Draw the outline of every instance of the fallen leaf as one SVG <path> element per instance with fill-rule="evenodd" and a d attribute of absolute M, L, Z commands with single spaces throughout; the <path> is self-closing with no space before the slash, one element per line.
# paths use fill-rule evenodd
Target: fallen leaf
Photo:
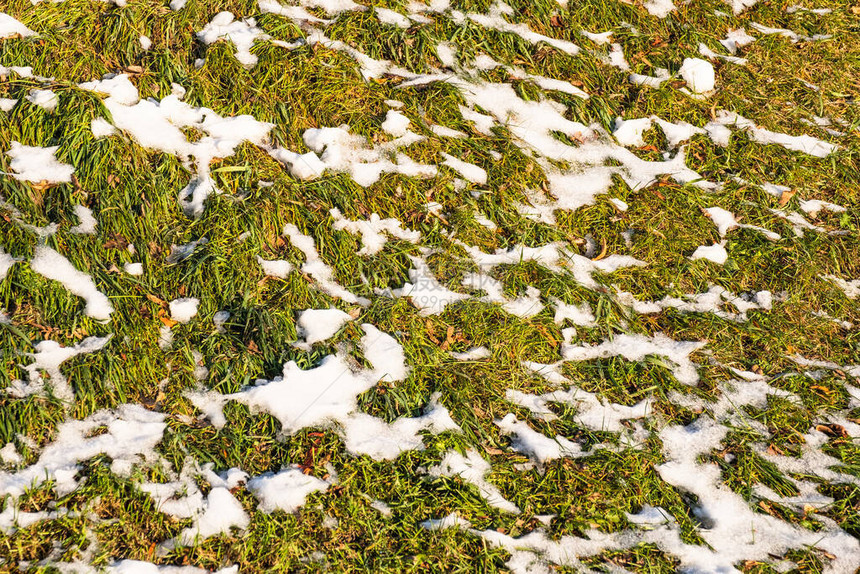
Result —
<path fill-rule="evenodd" d="M 767 452 L 772 455 L 776 455 L 783 456 L 785 455 L 785 452 L 778 447 L 776 447 L 776 446 L 772 444 L 768 446 Z"/>
<path fill-rule="evenodd" d="M 780 197 L 779 202 L 779 206 L 785 206 L 792 198 L 797 192 L 792 190 L 786 190 L 788 191 L 783 191 Z"/>
<path fill-rule="evenodd" d="M 169 328 L 171 328 L 179 322 L 174 320 L 162 309 L 160 309 L 158 315 L 160 320 L 163 324 Z"/>
<path fill-rule="evenodd" d="M 603 244 L 601 252 L 596 256 L 591 260 L 593 261 L 598 261 L 602 259 L 607 256 L 608 246 L 606 241 L 605 238 L 602 242 Z"/>
<path fill-rule="evenodd" d="M 146 298 L 154 303 L 155 303 L 164 307 L 168 306 L 168 303 L 164 300 L 156 296 L 151 294 L 146 294 Z"/>
<path fill-rule="evenodd" d="M 820 424 L 815 426 L 816 430 L 825 434 L 832 437 L 839 437 L 844 438 L 848 437 L 848 433 L 845 428 L 841 425 L 834 423 L 828 424 Z"/>

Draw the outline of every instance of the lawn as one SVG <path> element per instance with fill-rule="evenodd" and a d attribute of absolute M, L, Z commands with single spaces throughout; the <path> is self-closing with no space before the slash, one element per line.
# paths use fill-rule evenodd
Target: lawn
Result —
<path fill-rule="evenodd" d="M 860 5 L 834 0 L 507 0 L 212 0 L 4 0 L 0 5 L 0 572 L 312 572 L 859 572 L 860 557 Z"/>

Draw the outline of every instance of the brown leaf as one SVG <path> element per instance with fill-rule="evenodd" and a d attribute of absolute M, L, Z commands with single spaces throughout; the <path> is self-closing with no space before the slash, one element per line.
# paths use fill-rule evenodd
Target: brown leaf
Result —
<path fill-rule="evenodd" d="M 608 248 L 606 240 L 604 238 L 602 249 L 600 253 L 591 260 L 593 261 L 597 261 L 603 259 L 607 254 Z"/>
<path fill-rule="evenodd" d="M 168 303 L 164 300 L 152 294 L 148 294 L 147 293 L 146 298 L 152 302 L 157 304 L 163 307 L 167 307 Z"/>
<path fill-rule="evenodd" d="M 839 437 L 844 438 L 848 437 L 848 433 L 845 428 L 841 425 L 834 423 L 828 424 L 822 424 L 816 425 L 815 429 L 831 437 Z"/>
<path fill-rule="evenodd" d="M 256 343 L 252 340 L 250 340 L 247 345 L 248 350 L 253 354 L 261 354 L 259 348 Z"/>
<path fill-rule="evenodd" d="M 540 332 L 549 343 L 554 348 L 558 346 L 558 342 L 547 330 L 543 325 L 536 325 L 535 328 L 538 332 Z"/>
<path fill-rule="evenodd" d="M 813 385 L 809 388 L 817 393 L 817 394 L 828 397 L 833 394 L 833 390 L 827 387 L 820 385 Z"/>
<path fill-rule="evenodd" d="M 551 26 L 556 27 L 563 27 L 564 25 L 563 21 L 560 15 L 555 15 L 551 16 L 550 21 Z"/>
<path fill-rule="evenodd" d="M 112 238 L 108 239 L 103 246 L 108 249 L 114 249 L 123 250 L 127 248 L 129 244 L 128 240 L 119 234 L 115 234 Z"/>
<path fill-rule="evenodd" d="M 440 348 L 447 351 L 451 344 L 454 340 L 453 338 L 455 330 L 453 326 L 448 326 L 446 334 L 446 338 L 441 344 Z"/>
<path fill-rule="evenodd" d="M 71 174 L 71 182 L 73 185 L 75 192 L 78 193 L 86 194 L 86 193 L 75 174 Z"/>
<path fill-rule="evenodd" d="M 796 191 L 792 190 L 783 191 L 780 197 L 779 202 L 779 206 L 785 206 L 793 197 L 796 193 Z"/>
<path fill-rule="evenodd" d="M 163 310 L 165 309 L 160 309 L 158 313 L 159 319 L 163 324 L 169 328 L 171 328 L 179 323 L 173 319 Z"/>
<path fill-rule="evenodd" d="M 772 444 L 768 446 L 767 452 L 772 455 L 777 455 L 782 456 L 786 455 L 784 451 L 778 447 Z"/>

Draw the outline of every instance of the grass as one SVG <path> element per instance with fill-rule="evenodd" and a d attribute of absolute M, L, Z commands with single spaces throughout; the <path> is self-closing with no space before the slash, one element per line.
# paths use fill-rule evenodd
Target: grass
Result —
<path fill-rule="evenodd" d="M 859 278 L 860 82 L 860 21 L 847 1 L 813 2 L 834 9 L 830 15 L 786 14 L 787 0 L 760 3 L 741 16 L 716 16 L 729 5 L 713 0 L 689 3 L 661 21 L 634 2 L 515 0 L 516 20 L 543 34 L 602 50 L 577 32 L 613 30 L 634 72 L 652 75 L 659 66 L 673 71 L 703 43 L 718 52 L 726 30 L 755 22 L 808 34 L 833 34 L 831 41 L 792 43 L 783 37 L 762 35 L 742 52 L 749 65 L 717 64 L 718 92 L 699 102 L 670 87 L 643 89 L 587 53 L 574 57 L 468 22 L 459 26 L 444 16 L 405 31 L 380 24 L 371 13 L 346 12 L 325 30 L 328 36 L 419 73 L 439 65 L 434 46 L 449 40 L 467 62 L 480 52 L 533 74 L 573 81 L 592 96 L 586 101 L 514 81 L 522 99 L 551 98 L 569 107 L 566 118 L 611 129 L 613 118 L 660 117 L 704 126 L 715 109 L 733 110 L 774 131 L 815 136 L 839 144 L 839 151 L 823 160 L 752 142 L 737 132 L 726 149 L 696 135 L 686 149 L 688 167 L 726 186 L 715 194 L 667 181 L 634 191 L 618 179 L 609 194 L 547 226 L 522 217 L 514 206 L 546 181 L 541 166 L 514 144 L 505 129 L 481 136 L 457 111 L 463 96 L 447 83 L 400 90 L 392 77 L 364 82 L 352 58 L 321 46 L 285 50 L 263 41 L 253 47 L 260 63 L 245 70 L 227 41 L 204 47 L 194 35 L 222 9 L 250 18 L 274 38 L 289 41 L 305 34 L 286 17 L 263 14 L 252 0 L 191 1 L 177 13 L 155 0 L 131 0 L 127 7 L 85 0 L 38 4 L 9 0 L 3 10 L 38 32 L 39 37 L 0 40 L 0 66 L 31 66 L 59 96 L 59 108 L 51 114 L 25 101 L 0 116 L 0 150 L 12 142 L 60 148 L 57 159 L 74 165 L 77 182 L 43 189 L 3 176 L 0 194 L 32 226 L 59 222 L 61 231 L 43 240 L 93 277 L 117 309 L 109 325 L 84 317 L 81 300 L 18 262 L 0 284 L 0 304 L 13 323 L 0 325 L 0 389 L 25 376 L 22 355 L 44 338 L 70 345 L 88 335 L 114 335 L 106 350 L 69 360 L 62 369 L 77 393 L 70 410 L 52 396 L 0 397 L 0 445 L 13 442 L 30 465 L 66 417 L 79 418 L 125 403 L 142 403 L 167 414 L 168 428 L 158 450 L 177 471 L 188 456 L 222 471 L 236 465 L 253 476 L 296 463 L 323 477 L 330 463 L 340 474 L 337 486 L 316 495 L 296 514 L 262 514 L 249 491 L 236 493 L 252 520 L 248 529 L 159 555 L 156 546 L 190 524 L 164 515 L 133 483 L 159 471 L 140 467 L 129 480 L 113 476 L 103 455 L 83 464 L 84 486 L 63 497 L 44 484 L 20 500 L 22 510 L 68 508 L 69 515 L 0 535 L 0 570 L 46 571 L 53 563 L 81 558 L 99 567 L 121 557 L 214 569 L 236 563 L 242 571 L 501 571 L 510 555 L 462 531 L 424 531 L 418 523 L 456 511 L 479 529 L 498 529 L 516 537 L 541 526 L 535 516 L 554 513 L 550 536 L 579 535 L 592 528 L 614 533 L 630 527 L 624 513 L 659 505 L 677 517 L 685 542 L 699 541 L 691 500 L 655 472 L 664 457 L 656 434 L 641 448 L 549 462 L 544 469 L 520 470 L 526 460 L 492 422 L 510 411 L 527 420 L 528 413 L 504 400 L 509 387 L 537 394 L 551 387 L 520 367 L 523 360 L 555 362 L 562 336 L 549 308 L 529 319 L 516 318 L 493 305 L 472 300 L 450 306 L 440 316 L 424 317 L 406 300 L 373 297 L 373 289 L 402 286 L 419 247 L 393 239 L 374 257 L 358 256 L 359 238 L 331 228 L 330 208 L 337 207 L 347 218 L 394 217 L 422 234 L 421 244 L 438 251 L 428 260 L 438 279 L 454 290 L 472 265 L 449 235 L 485 250 L 592 238 L 608 250 L 649 262 L 599 279 L 646 300 L 702 291 L 716 283 L 736 293 L 768 289 L 780 295 L 772 312 L 751 312 L 749 322 L 735 323 L 704 314 L 637 315 L 562 275 L 525 261 L 494 270 L 511 297 L 534 285 L 545 297 L 592 304 L 598 325 L 577 330 L 580 338 L 593 344 L 621 331 L 708 341 L 707 352 L 696 355 L 702 381 L 693 389 L 678 383 L 658 360 L 635 363 L 616 358 L 565 364 L 565 373 L 579 386 L 611 401 L 631 405 L 650 395 L 656 415 L 644 421 L 650 431 L 702 416 L 676 403 L 676 393 L 714 400 L 730 366 L 773 376 L 772 385 L 801 397 L 801 405 L 777 399 L 746 415 L 765 426 L 770 436 L 738 429 L 710 459 L 721 468 L 724 485 L 749 500 L 751 506 L 814 530 L 820 521 L 775 504 L 763 510 L 752 490 L 757 483 L 790 495 L 790 481 L 752 449 L 761 442 L 797 456 L 804 434 L 829 414 L 847 413 L 846 377 L 833 371 L 819 381 L 797 372 L 789 354 L 855 365 L 860 354 L 860 335 L 810 313 L 818 311 L 859 324 L 860 307 L 820 275 Z M 256 255 L 302 263 L 302 255 L 280 236 L 286 222 L 309 234 L 341 284 L 374 301 L 358 319 L 398 335 L 413 372 L 403 383 L 376 386 L 359 397 L 361 410 L 387 420 L 419 414 L 435 391 L 463 432 L 425 436 L 426 451 L 408 451 L 391 463 L 350 456 L 334 432 L 309 427 L 285 438 L 276 419 L 231 402 L 221 431 L 204 423 L 183 393 L 194 387 L 195 349 L 210 370 L 205 385 L 224 394 L 279 374 L 288 359 L 308 369 L 337 348 L 356 349 L 363 332 L 353 323 L 309 353 L 294 349 L 297 311 L 310 308 L 356 309 L 322 293 L 301 273 L 282 280 L 262 276 Z M 430 180 L 388 175 L 366 189 L 341 173 L 302 183 L 263 151 L 249 144 L 211 166 L 221 194 L 210 198 L 201 219 L 187 219 L 175 198 L 191 177 L 176 158 L 142 148 L 125 137 L 92 138 L 90 119 L 107 115 L 99 98 L 75 84 L 129 69 L 142 98 L 169 96 L 172 82 L 184 86 L 188 103 L 274 123 L 273 142 L 304 153 L 303 130 L 348 123 L 351 131 L 381 141 L 386 98 L 399 100 L 417 132 L 428 136 L 431 122 L 467 132 L 466 140 L 428 139 L 408 148 L 414 161 L 436 164 L 440 150 L 487 168 L 489 185 L 457 189 L 451 169 Z M 519 515 L 500 514 L 463 481 L 424 474 L 450 448 L 478 450 L 493 463 L 489 480 L 524 511 Z M 829 200 L 847 208 L 844 214 L 822 212 L 813 222 L 840 235 L 810 232 L 796 238 L 789 224 L 769 211 L 780 203 L 754 185 L 763 181 L 792 186 L 791 210 L 801 198 Z M 725 267 L 686 258 L 697 247 L 720 239 L 699 209 L 715 205 L 784 236 L 774 243 L 749 230 L 731 230 Z M 650 544 L 587 559 L 591 568 L 623 567 L 636 572 L 674 572 L 677 560 Z M 854 536 L 860 535 L 858 486 L 825 482 L 818 489 L 835 500 L 822 513 Z M 200 298 L 199 317 L 173 329 L 175 342 L 168 352 L 158 348 L 160 303 L 183 296 Z M 529 420 L 539 432 L 579 439 L 585 446 L 618 438 L 578 426 L 569 407 L 550 423 Z M 0 208 L 0 247 L 26 261 L 38 240 Z M 843 472 L 860 478 L 860 447 L 854 439 L 832 438 L 824 450 L 844 463 Z M 458 335 L 451 351 L 484 344 L 493 351 L 490 360 L 456 363 L 441 344 L 450 329 Z M 75 203 L 91 207 L 100 222 L 97 236 L 70 235 Z M 845 119 L 847 136 L 838 139 L 800 121 L 814 115 Z M 41 82 L 12 75 L 0 84 L 0 97 L 21 99 Z M 800 572 L 819 572 L 827 558 L 801 548 L 793 559 Z M 166 262 L 171 247 L 204 237 L 209 240 L 180 264 Z M 654 129 L 639 157 L 657 160 L 665 138 Z M 232 312 L 224 334 L 212 333 L 211 317 L 222 308 Z M 462 11 L 486 12 L 490 1 L 451 2 Z M 144 263 L 145 274 L 134 278 L 118 271 L 130 260 Z M 445 205 L 445 219 L 426 214 L 427 200 Z M 473 219 L 479 210 L 500 226 L 491 232 Z M 394 513 L 386 519 L 368 504 L 384 500 Z M 744 572 L 771 572 L 767 564 L 743 563 Z M 606 198 L 623 198 L 631 209 L 619 213 Z M 403 12 L 405 4 L 391 0 L 377 3 Z M 153 40 L 148 52 L 137 41 L 142 33 Z M 637 230 L 629 248 L 620 233 Z M 509 81 L 498 69 L 485 78 Z"/>

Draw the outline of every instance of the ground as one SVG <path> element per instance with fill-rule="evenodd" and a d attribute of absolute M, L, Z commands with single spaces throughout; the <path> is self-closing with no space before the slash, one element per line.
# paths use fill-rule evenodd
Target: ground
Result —
<path fill-rule="evenodd" d="M 435 0 L 429 4 L 376 0 L 59 1 L 6 0 L 0 7 L 0 562 L 1 571 L 240 571 L 343 571 L 856 572 L 860 559 L 860 109 L 860 6 L 844 1 L 677 1 Z"/>

